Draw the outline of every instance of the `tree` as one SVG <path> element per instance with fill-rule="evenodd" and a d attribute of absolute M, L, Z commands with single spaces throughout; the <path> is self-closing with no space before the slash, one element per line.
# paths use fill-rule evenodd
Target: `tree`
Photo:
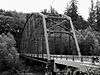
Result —
<path fill-rule="evenodd" d="M 100 31 L 100 1 L 97 0 L 96 7 L 96 15 L 97 23 L 96 21 L 97 25 L 97 30 Z"/>
<path fill-rule="evenodd" d="M 69 8 L 68 7 L 64 14 L 70 16 L 72 19 L 72 21 L 76 21 L 78 16 L 77 9 L 78 9 L 77 6 L 77 0 L 71 0 L 71 4 Z"/>
<path fill-rule="evenodd" d="M 77 20 L 72 23 L 74 24 L 76 29 L 78 30 L 82 30 L 86 29 L 89 25 L 89 23 L 83 19 L 83 17 L 79 15 L 77 18 Z"/>
<path fill-rule="evenodd" d="M 96 21 L 95 23 L 96 19 L 96 12 L 94 8 L 94 4 L 93 0 L 91 0 L 91 6 L 89 16 L 88 20 L 89 24 L 92 28 L 94 31 L 96 28 Z"/>
<path fill-rule="evenodd" d="M 17 69 L 17 67 L 19 67 L 18 63 L 19 63 L 19 54 L 14 46 L 16 44 L 16 42 L 12 34 L 11 33 L 9 33 L 6 35 L 3 33 L 0 35 L 0 66 L 1 68 L 0 68 L 0 74 L 2 71 L 8 71 L 8 70 L 12 70 L 12 68 L 14 68 Z M 1 65 L 2 64 L 2 65 Z M 2 67 L 1 67 L 2 66 Z"/>
<path fill-rule="evenodd" d="M 74 26 L 76 29 L 77 30 L 86 29 L 88 26 L 87 20 L 86 22 L 80 14 L 79 16 L 77 9 L 78 9 L 77 4 L 77 0 L 71 0 L 71 2 L 70 7 L 67 8 L 64 14 L 70 16 L 74 25 Z"/>
<path fill-rule="evenodd" d="M 1 9 L 0 12 L 0 34 L 3 33 L 11 32 L 14 36 L 16 41 L 17 41 L 16 47 L 19 47 L 19 44 L 20 40 L 19 39 L 21 38 L 21 34 L 25 24 L 26 20 L 26 14 L 24 13 L 19 13 L 15 11 L 5 11 Z"/>
<path fill-rule="evenodd" d="M 97 0 L 95 7 L 93 1 L 94 0 L 91 0 L 91 6 L 88 20 L 89 23 L 92 28 L 97 31 L 100 31 L 100 1 Z"/>
<path fill-rule="evenodd" d="M 46 9 L 45 9 L 40 13 L 46 14 L 44 15 L 55 16 L 59 16 L 59 13 L 51 6 L 49 11 Z"/>

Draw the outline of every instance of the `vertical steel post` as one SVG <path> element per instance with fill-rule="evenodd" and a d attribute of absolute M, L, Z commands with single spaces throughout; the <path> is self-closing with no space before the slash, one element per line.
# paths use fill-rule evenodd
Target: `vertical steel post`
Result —
<path fill-rule="evenodd" d="M 50 54 L 49 47 L 48 36 L 46 24 L 46 19 L 45 21 L 46 16 L 41 13 L 38 13 L 42 16 L 43 20 L 43 23 L 44 33 L 46 46 L 47 53 L 47 57 L 48 61 L 47 66 L 48 66 L 47 71 L 45 74 L 46 75 L 52 75 L 52 73 L 53 72 L 49 71 L 49 66 L 50 68 L 49 64 L 51 63 L 50 60 Z"/>
<path fill-rule="evenodd" d="M 70 20 L 71 26 L 73 34 L 75 41 L 78 53 L 78 54 L 81 58 L 81 54 L 80 49 L 79 47 L 77 38 L 75 32 L 73 24 L 71 18 Z"/>
<path fill-rule="evenodd" d="M 47 55 L 48 60 L 50 60 L 50 54 L 49 47 L 48 36 L 46 24 L 46 19 L 45 21 L 46 16 L 41 13 L 38 13 L 42 16 L 43 20 L 43 24 L 44 30 L 45 41 L 46 45 Z"/>
<path fill-rule="evenodd" d="M 78 42 L 75 32 L 73 24 L 71 18 L 68 16 L 64 15 L 64 17 L 65 17 L 69 20 L 71 25 L 72 31 L 74 38 L 76 46 L 78 53 L 79 57 L 81 57 L 81 54 L 80 49 L 78 43 Z"/>

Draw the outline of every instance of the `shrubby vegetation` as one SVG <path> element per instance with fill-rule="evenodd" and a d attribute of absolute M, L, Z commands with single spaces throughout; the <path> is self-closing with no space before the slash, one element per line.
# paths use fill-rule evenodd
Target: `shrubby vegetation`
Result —
<path fill-rule="evenodd" d="M 1 9 L 0 12 L 0 33 L 5 33 L 9 31 L 10 32 L 13 34 L 15 39 L 17 43 L 16 44 L 17 47 L 19 47 L 19 43 L 20 39 L 19 38 L 21 37 L 21 33 L 24 27 L 26 20 L 25 16 L 27 15 L 22 13 L 18 13 L 15 11 L 5 11 Z"/>
<path fill-rule="evenodd" d="M 4 58 L 3 59 L 3 62 L 6 61 L 8 62 L 4 64 L 10 64 L 12 63 L 14 65 L 18 63 L 19 63 L 19 65 L 26 67 L 20 63 L 19 62 L 19 58 L 17 55 L 18 53 L 23 52 L 20 48 L 21 42 L 25 37 L 23 37 L 23 33 L 25 32 L 25 27 L 29 25 L 31 26 L 31 24 L 34 25 L 32 30 L 28 39 L 29 44 L 26 44 L 30 46 L 25 50 L 29 50 L 25 52 L 33 52 L 30 50 L 30 49 L 34 50 L 33 53 L 34 52 L 37 51 L 37 53 L 46 53 L 45 48 L 45 44 L 44 39 L 43 37 L 41 42 L 40 40 L 42 39 L 40 38 L 39 37 L 41 33 L 44 38 L 43 33 L 44 35 L 42 28 L 42 18 L 37 15 L 31 16 L 34 14 L 28 13 L 19 13 L 15 11 L 7 11 L 0 9 L 0 59 Z M 88 20 L 87 21 L 80 15 L 78 13 L 77 8 L 78 10 L 77 4 L 77 0 L 72 0 L 70 6 L 65 10 L 64 14 L 70 16 L 72 19 L 75 29 L 75 31 L 78 41 L 82 56 L 83 55 L 100 55 L 100 18 L 100 7 L 98 7 L 98 1 L 96 5 L 97 6 L 93 6 L 93 2 L 91 2 L 91 6 Z M 49 41 L 50 49 L 50 53 L 55 54 L 75 55 L 77 55 L 77 52 L 74 40 L 71 33 L 71 28 L 69 22 L 65 22 L 60 25 L 62 26 L 56 26 L 55 24 L 63 20 L 56 20 L 56 19 L 52 21 L 48 19 L 47 20 L 47 28 L 51 30 L 64 31 L 68 32 L 70 34 L 50 33 L 49 36 Z M 50 10 L 51 11 L 47 11 L 46 9 L 42 11 L 43 14 L 51 16 L 59 17 L 61 16 L 52 6 Z M 8 32 L 10 32 L 13 37 L 12 39 L 11 35 L 10 37 Z M 36 45 L 34 45 L 34 49 L 33 47 L 34 42 Z M 43 48 L 41 45 L 39 44 L 43 44 Z M 13 67 L 18 67 L 18 65 L 17 65 Z M 1 66 L 3 64 L 1 63 L 0 63 Z M 9 59 L 9 61 L 7 60 L 5 59 Z M 0 62 L 2 62 L 1 59 Z M 37 47 L 35 46 L 37 45 Z M 23 68 L 22 66 L 21 68 Z M 33 17 L 35 18 L 32 18 Z M 53 28 L 50 28 L 51 27 Z M 34 37 L 31 37 L 32 36 Z M 41 50 L 43 51 L 40 51 Z"/>
<path fill-rule="evenodd" d="M 91 7 L 90 16 L 88 20 L 89 21 L 84 20 L 82 16 L 78 14 L 77 8 L 78 9 L 77 5 L 77 1 L 75 0 L 73 0 L 69 3 L 71 3 L 68 9 L 67 7 L 64 13 L 66 15 L 70 16 L 72 19 L 76 32 L 76 33 L 78 40 L 82 55 L 98 55 L 100 54 L 99 49 L 100 47 L 99 46 L 100 40 L 99 35 L 100 37 L 100 33 L 97 28 L 98 28 L 97 26 L 98 22 L 97 24 L 95 21 L 96 18 L 97 20 L 97 18 L 93 17 L 94 14 L 95 17 L 96 13 L 93 13 L 97 11 L 96 8 L 94 11 L 93 8 L 94 7 Z M 21 50 L 19 50 L 22 37 L 23 32 L 26 24 L 30 24 L 28 22 L 31 15 L 30 13 L 18 13 L 15 11 L 5 11 L 1 9 L 0 12 L 0 32 L 7 33 L 5 32 L 9 31 L 13 34 L 16 41 L 16 47 L 19 52 L 21 52 Z M 61 54 L 75 54 L 76 56 L 77 52 L 73 38 L 74 37 L 69 37 L 69 35 L 61 34 L 63 35 L 59 35 L 59 37 L 56 37 L 56 36 L 51 39 L 50 40 L 50 47 L 51 53 L 56 54 L 54 53 Z M 51 16 L 55 16 L 57 17 L 61 16 L 52 6 L 50 10 L 51 11 L 46 10 L 46 9 L 42 11 L 43 14 Z M 70 24 L 69 26 L 69 22 L 64 22 L 62 25 L 62 27 L 56 27 L 55 30 L 61 30 L 66 31 L 70 33 L 71 29 Z M 51 22 L 49 21 L 51 20 L 47 20 L 47 27 L 49 28 L 51 24 L 54 25 L 55 25 L 54 21 L 55 22 L 61 22 L 58 20 L 53 20 L 54 22 Z M 39 22 L 39 19 L 36 19 L 37 22 Z M 41 24 L 39 23 L 35 23 L 36 25 Z M 92 4 L 90 5 L 92 6 Z M 98 9 L 99 10 L 99 6 Z M 99 13 L 99 11 L 97 12 Z M 99 14 L 97 15 L 99 16 Z M 95 18 L 95 19 L 92 19 L 94 18 Z M 99 20 L 97 21 L 99 22 Z M 88 49 L 88 53 L 87 51 Z"/>
<path fill-rule="evenodd" d="M 98 55 L 100 54 L 99 49 L 100 37 L 99 39 L 100 34 L 98 26 L 99 21 L 99 17 L 98 18 L 94 18 L 96 17 L 96 13 L 99 16 L 100 16 L 99 13 L 99 9 L 100 9 L 96 4 L 95 9 L 94 11 L 93 7 L 91 7 L 91 9 L 88 21 L 84 20 L 84 18 L 80 15 L 78 13 L 77 8 L 78 10 L 77 4 L 77 0 L 73 0 L 69 3 L 71 3 L 69 7 L 65 10 L 64 14 L 70 16 L 72 19 L 76 32 L 76 33 L 78 40 L 82 55 Z M 22 51 L 20 50 L 19 50 L 22 37 L 22 36 L 25 26 L 28 22 L 28 20 L 31 14 L 29 13 L 25 14 L 27 13 L 19 13 L 15 11 L 6 11 L 1 9 L 0 12 L 0 34 L 3 33 L 5 33 L 9 31 L 13 34 L 16 41 L 16 47 L 19 53 L 20 52 Z M 56 51 L 51 51 L 54 55 L 55 53 L 60 54 L 77 54 L 77 52 L 73 38 L 74 37 L 69 37 L 69 35 L 68 35 L 62 34 L 64 35 L 60 35 L 59 38 L 52 38 L 50 41 L 50 50 L 56 49 L 54 50 Z M 51 7 L 50 11 L 48 12 L 46 9 L 42 11 L 42 13 L 50 16 L 59 16 L 57 17 L 61 16 L 55 9 Z M 60 28 L 59 27 L 57 28 L 56 26 L 56 30 L 59 30 L 60 29 L 64 31 L 70 32 L 71 30 L 69 23 L 64 22 Z M 50 21 L 48 20 L 47 19 L 48 28 L 52 26 L 50 26 Z M 59 22 L 60 21 L 54 20 L 55 22 Z M 52 25 L 55 25 L 55 23 L 52 23 Z M 95 22 L 96 20 L 94 19 L 97 19 L 97 22 Z M 97 13 L 94 12 L 98 11 L 98 13 Z M 96 11 L 96 7 L 98 8 Z M 92 6 L 92 4 L 90 5 Z M 95 17 L 93 17 L 94 15 Z M 87 51 L 88 49 L 88 53 Z M 54 41 L 55 40 L 57 41 Z"/>

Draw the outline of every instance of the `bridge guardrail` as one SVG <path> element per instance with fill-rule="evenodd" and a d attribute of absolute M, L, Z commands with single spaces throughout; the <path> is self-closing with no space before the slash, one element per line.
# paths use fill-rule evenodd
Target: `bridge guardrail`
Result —
<path fill-rule="evenodd" d="M 83 62 L 92 63 L 96 62 L 100 63 L 100 56 L 82 56 L 80 57 L 76 55 L 50 55 L 50 59 L 55 60 L 53 59 L 61 60 L 59 59 L 71 61 Z M 46 59 L 47 58 L 47 54 L 25 54 L 25 55 L 33 57 L 44 58 Z"/>

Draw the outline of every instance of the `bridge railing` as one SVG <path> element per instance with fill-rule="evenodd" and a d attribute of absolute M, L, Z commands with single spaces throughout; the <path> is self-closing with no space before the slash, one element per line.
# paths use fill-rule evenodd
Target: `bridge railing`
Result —
<path fill-rule="evenodd" d="M 92 63 L 96 62 L 100 63 L 100 56 L 82 56 L 80 57 L 76 55 L 50 55 L 50 59 L 53 60 L 65 60 L 70 61 L 81 62 Z M 34 57 L 47 59 L 47 54 L 25 54 L 28 56 Z"/>

